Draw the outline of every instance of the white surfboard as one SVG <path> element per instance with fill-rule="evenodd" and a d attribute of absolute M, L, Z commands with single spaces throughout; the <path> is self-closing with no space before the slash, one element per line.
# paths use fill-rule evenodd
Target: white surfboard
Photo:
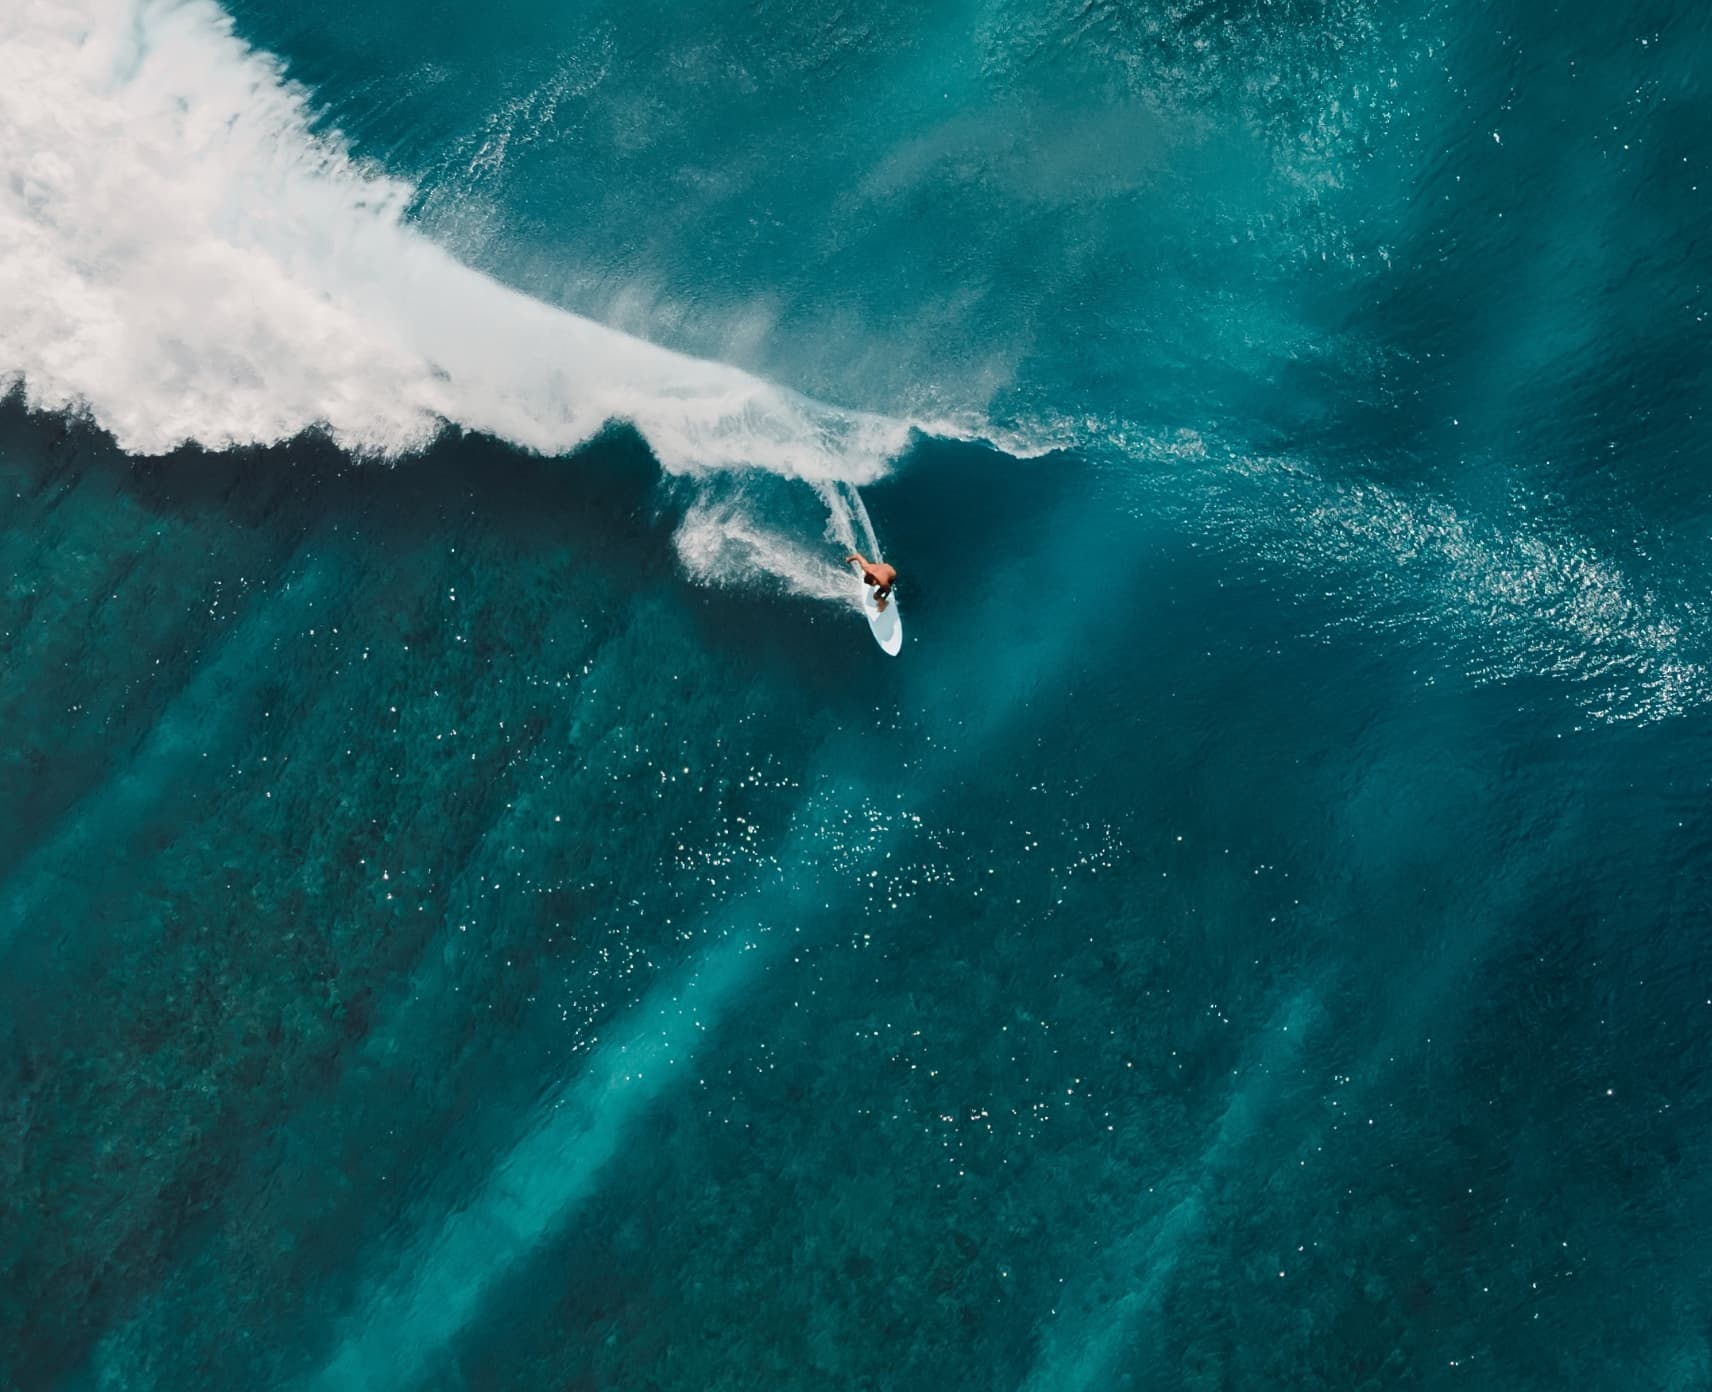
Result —
<path fill-rule="evenodd" d="M 887 655 L 897 656 L 901 649 L 902 630 L 895 587 L 883 611 L 878 608 L 874 588 L 864 583 L 863 588 L 862 608 L 876 642 Z M 852 564 L 852 568 L 860 575 L 860 568 Z"/>

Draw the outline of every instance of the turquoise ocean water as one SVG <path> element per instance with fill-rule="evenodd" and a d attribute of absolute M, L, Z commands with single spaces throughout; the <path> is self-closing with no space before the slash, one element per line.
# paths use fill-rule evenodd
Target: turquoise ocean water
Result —
<path fill-rule="evenodd" d="M 0 1263 L 0 1385 L 22 1389 L 552 1389 L 1663 1388 L 1712 1387 L 1712 507 L 1706 481 L 1712 298 L 1712 18 L 1689 3 L 1073 3 L 560 5 L 538 0 L 7 0 L 0 32 Z M 858 543 L 899 566 L 903 654 L 876 651 L 838 557 Z"/>

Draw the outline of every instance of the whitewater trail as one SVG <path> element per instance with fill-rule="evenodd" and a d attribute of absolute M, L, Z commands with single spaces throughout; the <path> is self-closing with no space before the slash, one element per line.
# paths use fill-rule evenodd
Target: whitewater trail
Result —
<path fill-rule="evenodd" d="M 825 512 L 821 545 L 802 540 L 811 532 L 808 518 L 796 526 L 765 525 L 760 519 L 787 515 L 776 493 L 770 499 L 755 496 L 763 490 L 741 483 L 703 489 L 687 509 L 673 539 L 683 569 L 700 583 L 741 587 L 770 586 L 821 601 L 862 609 L 863 587 L 852 570 L 840 558 L 854 550 L 877 558 L 882 551 L 865 506 L 853 485 L 817 480 L 809 494 Z"/>
<path fill-rule="evenodd" d="M 412 187 L 356 160 L 340 138 L 314 129 L 306 96 L 270 57 L 247 47 L 212 0 L 17 0 L 0 11 L 0 149 L 7 152 L 0 188 L 0 302 L 0 386 L 20 384 L 34 408 L 87 414 L 130 452 L 152 455 L 189 442 L 212 448 L 279 442 L 316 427 L 353 452 L 395 456 L 422 448 L 448 423 L 548 454 L 572 451 L 614 420 L 633 422 L 668 473 L 756 468 L 799 480 L 873 480 L 905 444 L 909 426 L 877 415 L 831 408 L 734 368 L 665 350 L 533 299 L 467 267 L 405 222 Z"/>

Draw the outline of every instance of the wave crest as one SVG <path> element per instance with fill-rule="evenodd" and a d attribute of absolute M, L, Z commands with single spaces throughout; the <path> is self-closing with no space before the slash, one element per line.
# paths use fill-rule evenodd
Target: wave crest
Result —
<path fill-rule="evenodd" d="M 820 404 L 737 369 L 671 352 L 522 295 L 462 264 L 405 222 L 412 187 L 356 160 L 339 136 L 315 131 L 306 98 L 271 57 L 248 48 L 210 0 L 23 0 L 0 15 L 0 147 L 11 152 L 0 188 L 0 301 L 0 383 L 21 384 L 32 407 L 89 414 L 128 451 L 152 455 L 189 442 L 213 448 L 276 442 L 319 427 L 351 451 L 392 456 L 422 448 L 449 422 L 547 454 L 573 450 L 615 418 L 634 423 L 668 472 L 749 467 L 811 480 L 876 478 L 908 439 L 904 423 Z"/>

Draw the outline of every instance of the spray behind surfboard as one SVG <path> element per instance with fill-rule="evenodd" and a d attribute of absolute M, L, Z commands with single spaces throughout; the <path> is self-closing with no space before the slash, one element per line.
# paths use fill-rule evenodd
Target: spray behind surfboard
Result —
<path fill-rule="evenodd" d="M 686 572 L 700 582 L 735 587 L 772 588 L 826 602 L 861 608 L 864 587 L 842 558 L 854 550 L 877 558 L 881 551 L 869 514 L 854 485 L 819 481 L 810 484 L 764 475 L 748 474 L 701 479 L 673 541 Z"/>

